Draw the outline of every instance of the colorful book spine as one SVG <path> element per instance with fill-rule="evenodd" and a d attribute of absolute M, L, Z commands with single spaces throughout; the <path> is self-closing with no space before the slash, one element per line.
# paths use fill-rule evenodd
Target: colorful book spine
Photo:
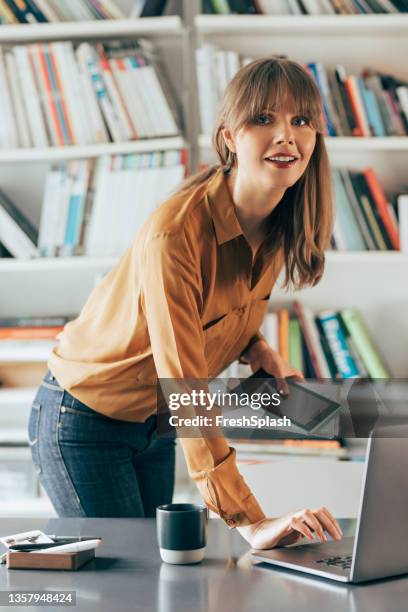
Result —
<path fill-rule="evenodd" d="M 371 134 L 366 117 L 362 99 L 359 90 L 357 80 L 355 76 L 349 76 L 345 78 L 344 84 L 351 104 L 357 127 L 353 131 L 353 136 L 358 136 L 369 137 Z"/>
<path fill-rule="evenodd" d="M 335 312 L 330 310 L 322 312 L 317 316 L 326 339 L 338 372 L 342 379 L 358 377 L 359 373 L 357 366 L 350 353 L 344 333 L 339 318 Z"/>
<path fill-rule="evenodd" d="M 347 330 L 352 338 L 357 349 L 370 377 L 373 378 L 382 378 L 386 379 L 390 378 L 390 372 L 381 357 L 373 341 L 363 318 L 357 309 L 353 308 L 341 310 L 341 318 Z"/>
<path fill-rule="evenodd" d="M 278 312 L 278 339 L 279 353 L 284 360 L 289 361 L 289 311 L 286 309 L 280 309 Z"/>
<path fill-rule="evenodd" d="M 366 181 L 370 190 L 377 209 L 388 235 L 394 249 L 399 250 L 400 246 L 398 233 L 392 220 L 388 209 L 386 196 L 372 168 L 366 168 L 363 172 Z"/>
<path fill-rule="evenodd" d="M 0 327 L 0 340 L 13 339 L 17 340 L 40 339 L 52 339 L 56 337 L 58 333 L 63 330 L 63 325 L 58 327 L 32 327 L 34 328 L 26 327 L 6 327 L 4 328 Z"/>
<path fill-rule="evenodd" d="M 297 319 L 294 318 L 289 320 L 289 363 L 295 368 L 303 372 L 304 370 L 304 365 L 302 343 L 302 335 L 300 325 Z"/>
<path fill-rule="evenodd" d="M 296 300 L 294 303 L 295 312 L 299 320 L 307 348 L 315 374 L 320 379 L 330 379 L 332 375 L 330 368 L 320 342 L 320 334 L 312 313 L 309 308 L 305 306 Z"/>

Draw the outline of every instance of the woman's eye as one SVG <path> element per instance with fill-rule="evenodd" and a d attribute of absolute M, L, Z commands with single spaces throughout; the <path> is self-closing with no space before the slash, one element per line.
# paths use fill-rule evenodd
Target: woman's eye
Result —
<path fill-rule="evenodd" d="M 261 115 L 256 118 L 256 123 L 263 125 L 266 125 L 270 123 L 271 121 L 271 117 L 268 115 Z"/>
<path fill-rule="evenodd" d="M 295 117 L 292 122 L 293 122 L 294 125 L 300 126 L 309 125 L 310 122 L 309 121 L 307 117 L 299 116 L 300 117 Z"/>

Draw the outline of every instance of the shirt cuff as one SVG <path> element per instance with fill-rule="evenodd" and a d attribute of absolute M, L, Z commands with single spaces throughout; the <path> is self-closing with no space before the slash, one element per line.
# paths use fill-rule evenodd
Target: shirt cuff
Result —
<path fill-rule="evenodd" d="M 245 482 L 236 465 L 236 450 L 230 447 L 230 453 L 223 461 L 210 470 L 196 473 L 192 475 L 208 507 L 220 516 L 230 528 L 254 523 L 266 517 L 256 499 Z"/>

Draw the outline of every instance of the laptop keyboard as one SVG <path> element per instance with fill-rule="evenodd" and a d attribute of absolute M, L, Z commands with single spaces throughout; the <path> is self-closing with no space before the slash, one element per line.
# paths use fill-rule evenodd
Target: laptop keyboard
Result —
<path fill-rule="evenodd" d="M 342 556 L 334 556 L 327 558 L 317 560 L 316 563 L 325 565 L 330 566 L 335 566 L 345 570 L 351 569 L 352 555 L 344 555 Z"/>

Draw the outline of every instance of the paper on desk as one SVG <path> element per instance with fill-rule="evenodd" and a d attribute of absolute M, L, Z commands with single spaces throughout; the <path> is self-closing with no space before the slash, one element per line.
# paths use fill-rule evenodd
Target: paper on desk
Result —
<path fill-rule="evenodd" d="M 39 530 L 30 530 L 32 531 L 23 532 L 6 536 L 0 537 L 0 542 L 4 544 L 8 548 L 17 544 L 50 543 L 55 542 L 47 535 Z"/>
<path fill-rule="evenodd" d="M 17 544 L 47 543 L 54 541 L 46 534 L 39 530 L 30 530 L 32 531 L 23 532 L 6 536 L 1 537 L 0 540 L 1 543 L 8 548 Z M 0 556 L 0 563 L 2 564 L 6 561 L 6 553 Z"/>

